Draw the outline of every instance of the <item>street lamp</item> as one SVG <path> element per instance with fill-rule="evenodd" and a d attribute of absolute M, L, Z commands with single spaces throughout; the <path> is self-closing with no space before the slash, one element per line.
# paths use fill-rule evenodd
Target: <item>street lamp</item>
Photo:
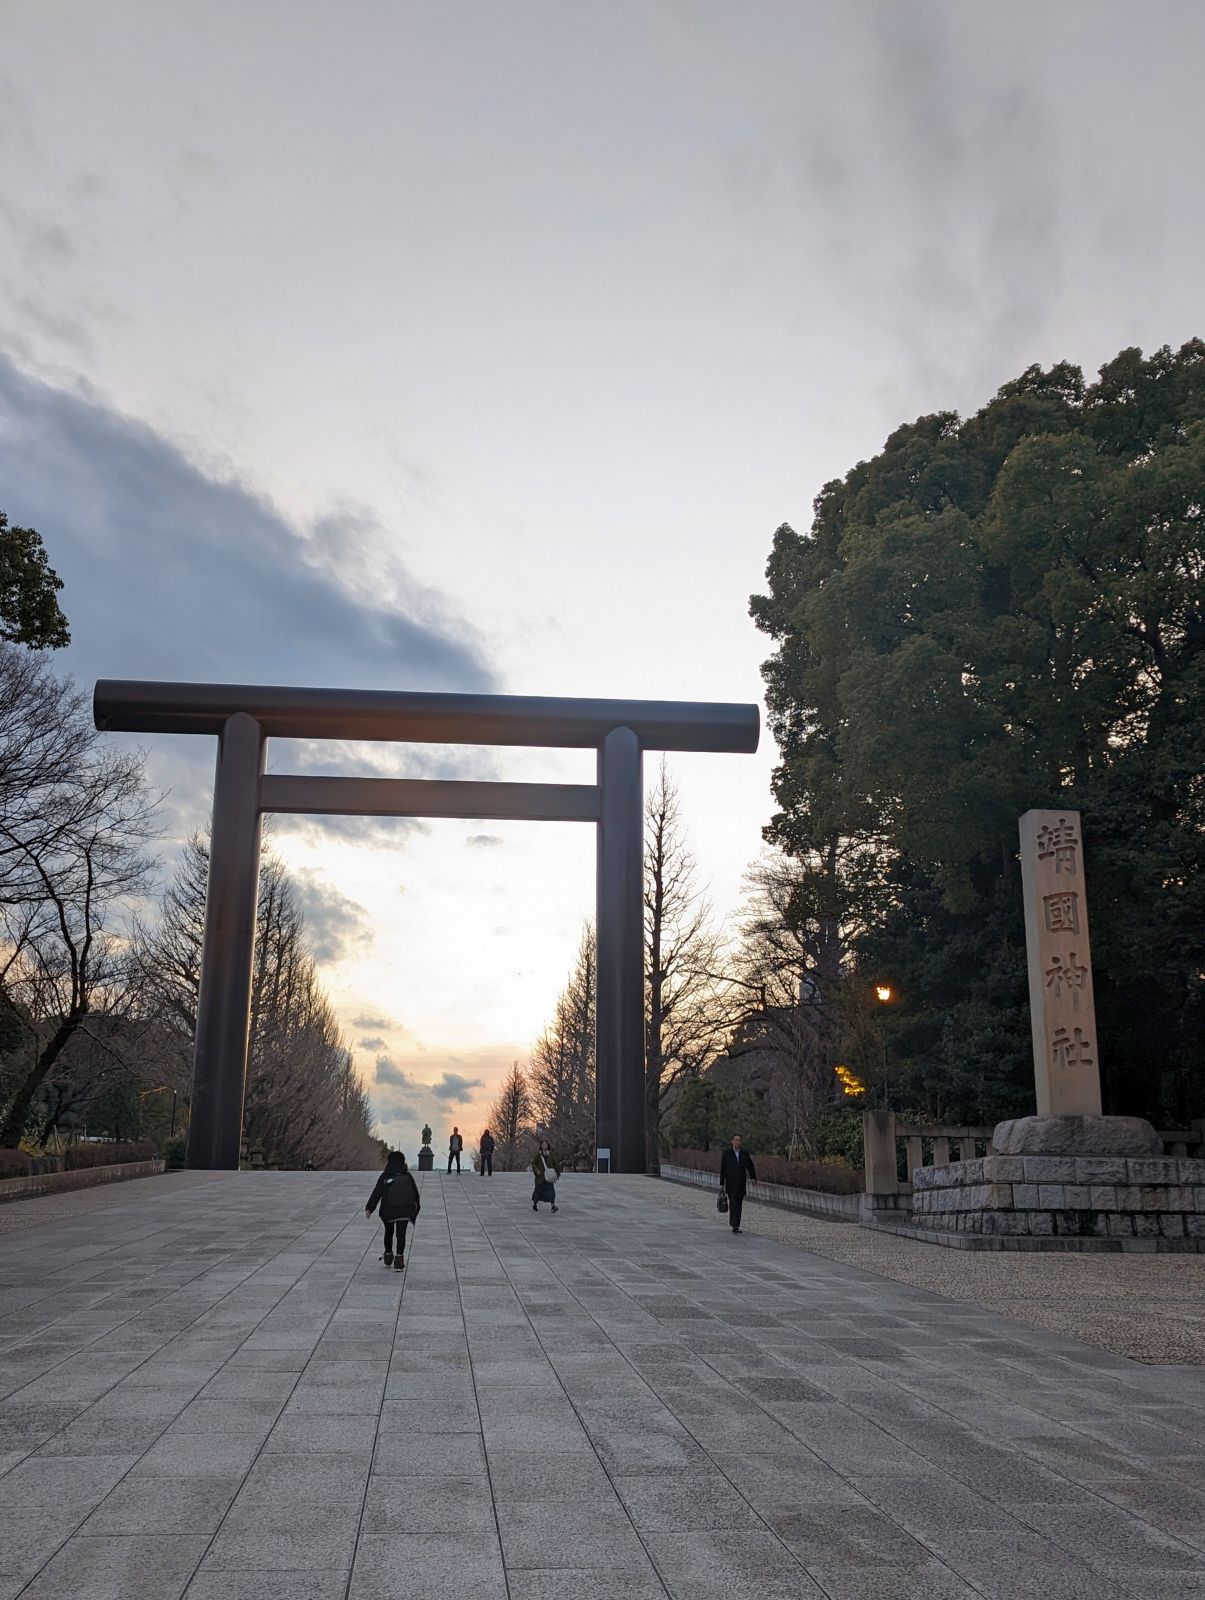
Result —
<path fill-rule="evenodd" d="M 888 1040 L 885 1031 L 882 1036 L 883 1075 L 882 1084 L 883 1105 L 885 1109 L 889 1104 L 888 1083 Z M 889 1005 L 894 1000 L 894 991 L 892 985 L 885 983 L 874 984 L 874 993 L 877 1002 L 882 1005 Z"/>

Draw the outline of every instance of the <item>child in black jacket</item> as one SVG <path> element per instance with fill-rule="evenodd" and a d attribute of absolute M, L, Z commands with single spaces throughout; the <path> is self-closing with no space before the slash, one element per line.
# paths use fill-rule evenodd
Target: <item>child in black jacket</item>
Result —
<path fill-rule="evenodd" d="M 384 1225 L 384 1265 L 404 1269 L 404 1246 L 407 1224 L 416 1221 L 421 1205 L 418 1188 L 401 1152 L 392 1152 L 387 1159 L 385 1167 L 374 1188 L 365 1209 L 366 1217 L 371 1216 L 379 1202 L 381 1220 Z M 394 1254 L 394 1239 L 395 1227 L 397 1231 L 397 1248 Z"/>

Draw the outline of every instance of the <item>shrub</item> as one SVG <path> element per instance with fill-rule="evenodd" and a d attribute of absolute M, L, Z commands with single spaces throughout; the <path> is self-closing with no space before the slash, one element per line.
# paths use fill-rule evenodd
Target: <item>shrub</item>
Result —
<path fill-rule="evenodd" d="M 72 1170 L 150 1160 L 156 1148 L 149 1140 L 140 1142 L 80 1143 L 67 1146 L 64 1152 L 64 1163 L 66 1170 Z"/>
<path fill-rule="evenodd" d="M 178 1170 L 184 1167 L 186 1159 L 187 1141 L 182 1137 L 169 1140 L 163 1150 L 166 1170 Z"/>
<path fill-rule="evenodd" d="M 778 1156 L 754 1154 L 759 1180 L 833 1194 L 853 1194 L 862 1192 L 864 1185 L 863 1172 L 846 1166 L 822 1161 L 789 1161 Z M 721 1152 L 717 1150 L 704 1151 L 679 1149 L 671 1152 L 670 1161 L 675 1165 L 719 1173 Z"/>
<path fill-rule="evenodd" d="M 852 1167 L 861 1167 L 864 1161 L 863 1142 L 863 1107 L 861 1102 L 853 1103 L 845 1101 L 825 1107 L 816 1118 L 811 1130 L 817 1153 L 821 1159 L 841 1157 Z"/>
<path fill-rule="evenodd" d="M 25 1150 L 0 1148 L 0 1180 L 28 1176 L 33 1169 L 33 1159 Z"/>

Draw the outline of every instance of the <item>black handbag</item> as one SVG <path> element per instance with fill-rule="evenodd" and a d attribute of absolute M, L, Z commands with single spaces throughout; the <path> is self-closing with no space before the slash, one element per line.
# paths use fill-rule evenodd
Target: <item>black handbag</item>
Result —
<path fill-rule="evenodd" d="M 717 1210 L 721 1213 L 727 1213 L 729 1210 L 729 1201 L 726 1192 L 721 1191 L 717 1200 Z"/>

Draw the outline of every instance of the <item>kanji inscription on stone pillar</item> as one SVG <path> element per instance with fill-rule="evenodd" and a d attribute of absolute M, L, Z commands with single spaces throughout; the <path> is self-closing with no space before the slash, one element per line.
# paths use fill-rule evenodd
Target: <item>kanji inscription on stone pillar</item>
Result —
<path fill-rule="evenodd" d="M 1038 1116 L 1100 1116 L 1102 1111 L 1080 818 L 1075 811 L 1030 810 L 1019 821 L 1037 1107 Z"/>

